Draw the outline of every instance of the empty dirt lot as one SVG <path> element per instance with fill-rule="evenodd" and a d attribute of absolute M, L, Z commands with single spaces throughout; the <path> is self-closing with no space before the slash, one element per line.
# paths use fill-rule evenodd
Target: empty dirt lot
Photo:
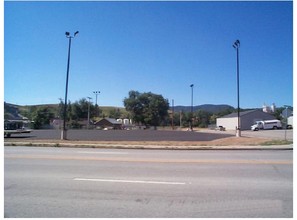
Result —
<path fill-rule="evenodd" d="M 292 130 L 284 131 L 286 130 L 260 131 L 256 132 L 246 131 L 242 131 L 242 137 L 239 138 L 235 137 L 235 132 L 233 131 L 219 132 L 221 131 L 200 130 L 192 132 L 190 131 L 155 130 L 110 130 L 106 131 L 100 130 L 68 130 L 67 141 L 60 141 L 61 131 L 59 130 L 34 130 L 32 133 L 28 134 L 15 135 L 10 138 L 5 138 L 4 142 L 25 142 L 34 143 L 38 142 L 65 143 L 74 143 L 78 144 L 82 143 L 91 144 L 119 144 L 158 145 L 195 146 L 208 146 L 213 145 L 217 146 L 244 145 L 258 145 L 273 140 L 283 140 L 286 134 L 287 140 L 293 140 L 293 134 Z"/>

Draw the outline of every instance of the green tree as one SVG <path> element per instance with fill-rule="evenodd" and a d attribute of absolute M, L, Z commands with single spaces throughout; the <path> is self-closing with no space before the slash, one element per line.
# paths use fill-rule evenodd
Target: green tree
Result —
<path fill-rule="evenodd" d="M 281 108 L 277 108 L 273 114 L 275 118 L 276 116 L 276 119 L 281 120 L 283 119 L 282 112 L 284 109 L 285 111 L 285 107 L 279 107 Z"/>
<path fill-rule="evenodd" d="M 180 125 L 180 121 L 183 120 L 183 114 L 184 116 L 183 112 L 174 112 L 173 121 L 174 126 L 183 126 L 181 125 Z M 170 116 L 170 124 L 172 123 L 172 119 Z"/>
<path fill-rule="evenodd" d="M 155 94 L 150 92 L 146 93 L 140 93 L 137 91 L 130 91 L 129 93 L 129 97 L 124 99 L 124 105 L 127 111 L 131 113 L 132 118 L 136 123 L 140 123 L 146 125 L 146 126 L 150 125 L 155 127 L 159 125 L 168 115 L 169 104 L 168 101 L 164 99 L 162 95 Z"/>
<path fill-rule="evenodd" d="M 211 115 L 209 122 L 211 124 L 216 124 L 216 119 L 219 117 L 215 114 Z"/>
<path fill-rule="evenodd" d="M 132 118 L 134 122 L 138 123 L 142 123 L 144 122 L 144 118 L 143 114 L 144 110 L 143 104 L 141 102 L 140 98 L 141 94 L 137 91 L 133 91 L 133 90 L 129 92 L 129 97 L 124 99 L 124 105 L 127 111 L 131 113 Z"/>
<path fill-rule="evenodd" d="M 233 107 L 229 107 L 231 108 L 228 108 L 224 110 L 217 113 L 217 116 L 220 117 L 230 114 L 234 112 L 237 112 L 237 109 L 234 109 Z"/>
<path fill-rule="evenodd" d="M 194 117 L 195 121 L 194 119 L 194 125 L 200 127 L 200 128 L 204 128 L 209 127 L 207 126 L 211 123 L 210 122 L 211 113 L 208 112 L 203 110 L 198 110 L 200 111 L 195 112 Z"/>
<path fill-rule="evenodd" d="M 63 119 L 64 104 L 62 99 L 60 97 L 60 101 L 58 107 L 56 111 L 56 114 L 58 118 Z"/>
<path fill-rule="evenodd" d="M 51 109 L 45 106 L 44 106 L 36 108 L 36 111 L 32 112 L 32 120 L 34 121 L 33 126 L 34 129 L 39 129 L 46 125 L 48 125 L 50 124 L 50 120 L 54 118 L 54 114 L 51 110 Z"/>
<path fill-rule="evenodd" d="M 96 112 L 95 106 L 90 103 L 89 102 L 89 101 L 84 98 L 78 101 L 74 102 L 71 106 L 71 120 L 78 121 L 76 120 L 84 119 L 88 118 L 88 113 L 89 103 L 90 105 L 90 118 L 94 116 Z"/>
<path fill-rule="evenodd" d="M 114 118 L 117 119 L 121 117 L 121 113 L 119 108 L 114 108 L 109 111 L 109 116 L 110 118 Z"/>

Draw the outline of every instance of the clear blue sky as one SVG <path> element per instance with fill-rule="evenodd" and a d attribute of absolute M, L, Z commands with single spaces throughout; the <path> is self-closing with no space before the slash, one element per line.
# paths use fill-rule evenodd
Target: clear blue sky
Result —
<path fill-rule="evenodd" d="M 190 85 L 194 83 L 194 105 L 209 104 L 227 104 L 237 107 L 236 84 L 236 50 L 231 46 L 236 39 L 240 39 L 240 105 L 244 108 L 260 107 L 265 103 L 269 105 L 275 103 L 277 107 L 293 104 L 293 2 L 288 2 L 4 2 L 4 98 L 6 102 L 23 105 L 59 103 L 59 98 L 64 99 L 68 48 L 68 40 L 65 36 L 66 31 L 73 33 L 78 29 L 79 33 L 72 41 L 68 100 L 72 102 L 88 96 L 92 97 L 95 103 L 94 91 L 102 91 L 98 97 L 98 104 L 102 106 L 123 106 L 123 100 L 131 89 L 141 92 L 151 92 L 162 95 L 170 100 L 174 99 L 175 105 L 191 105 L 191 90 Z"/>

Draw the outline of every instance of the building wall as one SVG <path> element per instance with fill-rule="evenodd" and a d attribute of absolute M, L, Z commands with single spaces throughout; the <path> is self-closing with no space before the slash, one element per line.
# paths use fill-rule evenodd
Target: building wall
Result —
<path fill-rule="evenodd" d="M 217 126 L 222 126 L 226 128 L 226 130 L 236 130 L 236 128 L 238 124 L 238 122 L 237 117 L 232 117 L 234 118 L 217 118 L 216 122 Z"/>
<path fill-rule="evenodd" d="M 250 113 L 246 115 L 242 116 L 241 121 L 242 122 L 241 126 L 241 130 L 250 130 L 252 125 L 257 121 L 264 120 L 272 120 L 276 118 L 273 115 L 258 111 L 256 111 L 251 113 Z"/>
<path fill-rule="evenodd" d="M 96 126 L 99 126 L 103 128 L 111 127 L 115 129 L 121 129 L 122 126 L 121 123 L 114 124 L 109 121 L 105 119 L 103 119 L 95 123 Z"/>
<path fill-rule="evenodd" d="M 293 116 L 289 116 L 291 117 L 288 117 L 287 122 L 287 124 L 292 126 L 293 128 Z"/>

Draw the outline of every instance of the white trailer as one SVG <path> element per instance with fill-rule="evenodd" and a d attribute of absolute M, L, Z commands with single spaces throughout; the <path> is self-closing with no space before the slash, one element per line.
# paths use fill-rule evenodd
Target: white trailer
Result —
<path fill-rule="evenodd" d="M 293 116 L 291 116 L 287 118 L 287 127 L 288 129 L 292 129 L 293 127 Z"/>
<path fill-rule="evenodd" d="M 270 129 L 281 129 L 282 127 L 282 125 L 280 121 L 278 120 L 266 120 L 262 121 L 256 121 L 256 123 L 255 124 L 251 126 L 251 130 L 253 131 L 257 131 L 261 129 L 265 130 Z"/>
<path fill-rule="evenodd" d="M 29 121 L 11 120 L 5 120 L 4 123 L 4 136 L 9 137 L 11 137 L 12 134 L 17 134 L 28 133 L 32 132 L 32 130 L 28 128 L 29 123 L 30 123 Z"/>

